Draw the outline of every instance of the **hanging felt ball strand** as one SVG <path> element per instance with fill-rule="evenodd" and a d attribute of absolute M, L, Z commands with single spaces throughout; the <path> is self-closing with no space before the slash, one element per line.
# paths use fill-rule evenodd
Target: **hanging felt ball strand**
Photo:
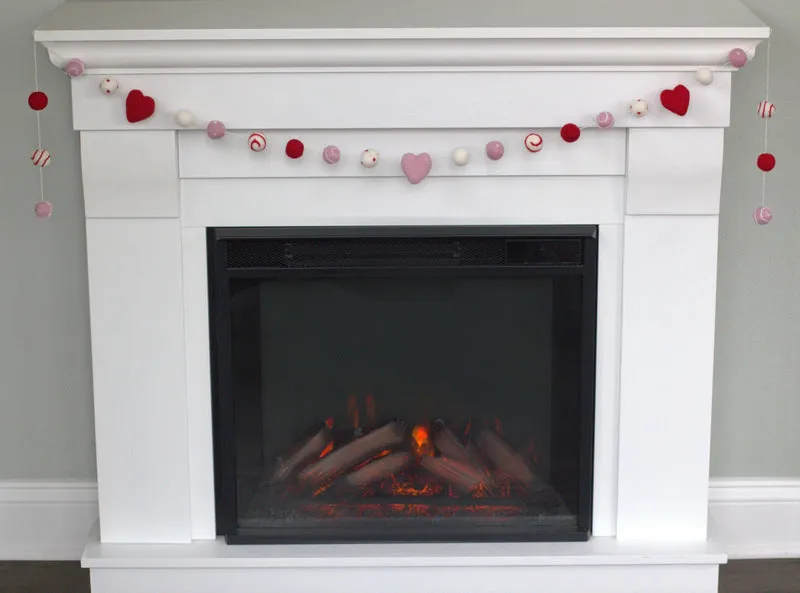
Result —
<path fill-rule="evenodd" d="M 759 102 L 757 112 L 762 119 L 767 119 L 772 118 L 775 112 L 775 105 L 767 100 Z"/>
<path fill-rule="evenodd" d="M 262 152 L 266 150 L 267 144 L 266 138 L 263 133 L 255 132 L 249 135 L 248 141 L 248 145 L 251 151 L 256 152 Z"/>
<path fill-rule="evenodd" d="M 119 84 L 117 80 L 113 78 L 108 77 L 101 80 L 99 84 L 99 88 L 101 92 L 105 95 L 109 96 L 115 94 L 119 88 Z"/>
<path fill-rule="evenodd" d="M 612 113 L 608 112 L 600 112 L 596 117 L 596 122 L 599 128 L 608 128 L 613 127 L 615 123 L 615 119 Z"/>

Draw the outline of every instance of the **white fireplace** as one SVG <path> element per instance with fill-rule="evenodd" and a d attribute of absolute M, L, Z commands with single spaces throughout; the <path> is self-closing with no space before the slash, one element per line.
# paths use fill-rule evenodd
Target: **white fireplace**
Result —
<path fill-rule="evenodd" d="M 533 10 L 514 0 L 467 6 L 454 2 L 389 4 L 376 9 L 351 1 L 331 5 L 309 1 L 279 5 L 196 2 L 76 2 L 64 4 L 36 33 L 57 66 L 80 57 L 88 73 L 72 81 L 74 126 L 80 133 L 87 230 L 100 521 L 84 555 L 96 593 L 248 591 L 259 590 L 361 592 L 422 590 L 426 592 L 513 590 L 686 593 L 716 591 L 718 565 L 726 559 L 706 537 L 718 221 L 724 130 L 729 124 L 732 68 L 726 63 L 729 50 L 741 46 L 750 57 L 769 30 L 736 1 L 718 0 L 696 7 L 689 1 L 649 7 L 649 16 L 636 15 L 636 2 L 623 2 L 613 17 L 591 2 Z M 597 225 L 599 242 L 592 536 L 589 542 L 470 544 L 370 544 L 230 546 L 216 536 L 206 228 L 215 227 L 433 226 Z M 156 98 L 156 114 L 142 123 L 127 123 L 123 95 L 134 88 Z M 405 153 L 430 152 L 434 163 L 428 179 L 414 186 L 403 177 L 399 158 Z M 691 89 L 691 108 L 683 118 L 661 108 L 658 93 L 679 83 Z M 269 143 L 266 153 L 250 153 L 245 144 L 250 131 L 264 131 Z M 291 137 L 305 142 L 304 158 L 290 161 L 281 151 Z M 569 121 L 583 127 L 580 141 L 562 142 L 558 130 Z M 530 131 L 542 134 L 545 149 L 535 155 L 524 149 L 523 139 Z M 121 96 L 104 97 L 97 84 L 108 75 L 119 80 Z M 213 141 L 204 132 L 208 120 L 224 121 L 230 134 Z M 357 157 L 367 147 L 381 152 L 379 167 L 364 169 Z M 488 141 L 501 141 L 507 149 L 501 161 L 491 161 L 483 152 Z M 339 146 L 343 159 L 333 168 L 319 157 L 329 143 Z M 200 129 L 182 129 L 174 119 L 178 110 L 192 111 Z M 627 104 L 638 97 L 649 102 L 648 116 L 629 116 Z M 603 110 L 615 114 L 616 127 L 599 130 L 593 117 Z M 470 165 L 459 168 L 450 157 L 456 146 L 470 150 Z M 714 70 L 713 84 L 699 84 L 694 73 L 702 67 Z"/>

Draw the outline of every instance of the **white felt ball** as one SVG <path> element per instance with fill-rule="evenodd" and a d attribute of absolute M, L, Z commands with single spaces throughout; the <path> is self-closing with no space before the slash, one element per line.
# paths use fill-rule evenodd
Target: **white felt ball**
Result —
<path fill-rule="evenodd" d="M 456 148 L 452 154 L 452 159 L 455 165 L 460 166 L 464 166 L 468 164 L 470 157 L 468 150 L 464 148 Z"/>
<path fill-rule="evenodd" d="M 641 99 L 636 99 L 629 104 L 628 108 L 631 115 L 638 117 L 643 117 L 647 115 L 648 111 L 648 106 L 647 102 Z"/>
<path fill-rule="evenodd" d="M 713 71 L 707 68 L 702 68 L 697 71 L 695 76 L 697 81 L 702 84 L 707 86 L 711 84 L 714 80 L 714 75 Z"/>
<path fill-rule="evenodd" d="M 379 157 L 379 153 L 372 149 L 367 149 L 362 152 L 361 159 L 361 165 L 367 168 L 371 168 L 375 167 L 378 163 Z"/>
<path fill-rule="evenodd" d="M 105 78 L 101 80 L 99 86 L 100 90 L 106 95 L 111 95 L 115 93 L 119 88 L 119 84 L 117 80 L 113 78 Z"/>
<path fill-rule="evenodd" d="M 186 110 L 181 110 L 176 113 L 176 122 L 182 127 L 190 127 L 196 125 L 196 118 L 190 111 Z"/>

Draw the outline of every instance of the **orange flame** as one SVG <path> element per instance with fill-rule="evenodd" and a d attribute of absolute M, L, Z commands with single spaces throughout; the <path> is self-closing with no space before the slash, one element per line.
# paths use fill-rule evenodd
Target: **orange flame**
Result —
<path fill-rule="evenodd" d="M 319 458 L 323 458 L 324 457 L 333 450 L 334 446 L 334 444 L 332 440 L 324 449 L 319 456 Z"/>
<path fill-rule="evenodd" d="M 411 435 L 413 440 L 412 445 L 412 451 L 417 457 L 432 456 L 434 453 L 427 426 L 422 425 L 418 425 L 413 428 Z"/>

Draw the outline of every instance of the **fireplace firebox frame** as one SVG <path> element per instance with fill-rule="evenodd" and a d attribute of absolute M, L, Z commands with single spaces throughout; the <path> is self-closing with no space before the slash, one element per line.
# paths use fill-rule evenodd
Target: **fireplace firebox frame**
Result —
<path fill-rule="evenodd" d="M 213 420 L 216 519 L 217 531 L 230 544 L 263 544 L 404 541 L 414 542 L 447 541 L 453 542 L 524 541 L 550 542 L 565 541 L 586 541 L 591 533 L 595 413 L 595 382 L 597 305 L 598 227 L 594 225 L 493 225 L 489 226 L 416 226 L 207 228 L 207 239 L 210 341 Z M 268 530 L 240 527 L 238 521 L 234 402 L 231 364 L 232 360 L 229 281 L 233 278 L 383 277 L 401 275 L 425 278 L 431 275 L 526 277 L 577 275 L 583 277 L 581 301 L 580 383 L 578 401 L 578 500 L 574 510 L 577 520 L 576 529 L 532 530 L 514 526 L 428 528 L 410 525 L 390 528 L 300 528 Z M 386 239 L 411 240 L 446 239 L 454 242 L 481 239 L 506 242 L 506 259 L 501 265 L 464 264 L 457 255 L 449 262 L 430 265 L 396 264 L 391 258 L 365 266 L 295 264 L 292 260 L 291 242 L 340 239 L 377 240 Z M 231 266 L 227 258 L 230 241 L 283 241 L 284 258 L 251 266 Z M 581 241 L 580 254 L 574 262 L 565 257 L 554 263 L 526 253 L 516 257 L 510 254 L 509 245 L 522 241 L 561 240 Z"/>

